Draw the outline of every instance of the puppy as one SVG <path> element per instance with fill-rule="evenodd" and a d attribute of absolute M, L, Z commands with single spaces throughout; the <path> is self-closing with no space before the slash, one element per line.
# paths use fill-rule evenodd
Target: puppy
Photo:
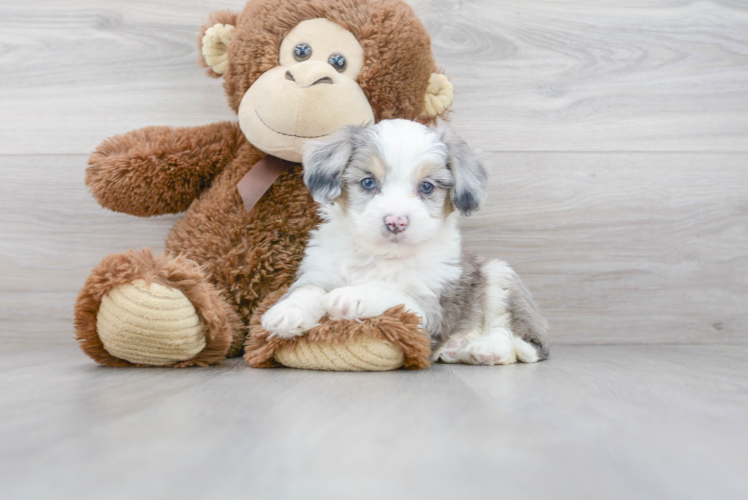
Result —
<path fill-rule="evenodd" d="M 419 316 L 423 327 L 431 336 L 434 360 L 488 365 L 543 361 L 548 355 L 545 322 L 526 288 L 508 264 L 497 260 L 485 261 L 462 249 L 457 214 L 468 215 L 478 209 L 486 197 L 487 174 L 465 142 L 448 130 L 440 134 L 412 121 L 387 120 L 370 126 L 349 126 L 320 141 L 307 144 L 303 153 L 304 180 L 315 200 L 319 202 L 323 222 L 311 235 L 297 279 L 283 299 L 262 316 L 262 326 L 273 335 L 291 339 L 318 325 L 321 318 L 357 320 L 376 316 L 399 304 Z"/>

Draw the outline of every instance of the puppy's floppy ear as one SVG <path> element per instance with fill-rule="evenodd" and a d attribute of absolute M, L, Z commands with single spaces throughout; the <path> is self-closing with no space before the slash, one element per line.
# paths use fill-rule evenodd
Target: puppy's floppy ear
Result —
<path fill-rule="evenodd" d="M 317 203 L 331 203 L 342 194 L 344 185 L 343 174 L 355 151 L 355 139 L 358 133 L 366 127 L 349 125 L 335 132 L 321 141 L 314 141 L 306 143 L 303 148 L 303 156 L 304 182 Z"/>
<path fill-rule="evenodd" d="M 455 185 L 451 194 L 452 203 L 459 210 L 461 214 L 467 216 L 480 208 L 487 196 L 487 172 L 467 143 L 447 127 L 442 131 L 441 140 L 447 146 L 448 154 L 448 165 L 455 179 Z"/>

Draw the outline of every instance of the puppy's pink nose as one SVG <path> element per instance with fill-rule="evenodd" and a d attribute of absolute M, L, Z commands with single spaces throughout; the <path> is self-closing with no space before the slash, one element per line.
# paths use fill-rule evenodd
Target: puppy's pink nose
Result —
<path fill-rule="evenodd" d="M 384 222 L 388 230 L 394 234 L 400 233 L 405 230 L 409 222 L 407 216 L 402 216 L 388 215 L 384 218 Z"/>

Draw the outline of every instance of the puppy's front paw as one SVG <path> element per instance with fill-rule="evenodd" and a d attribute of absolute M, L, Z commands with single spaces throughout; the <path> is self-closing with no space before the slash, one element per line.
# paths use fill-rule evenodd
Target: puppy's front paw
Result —
<path fill-rule="evenodd" d="M 382 314 L 386 310 L 380 303 L 375 294 L 368 293 L 363 287 L 352 286 L 335 289 L 328 293 L 323 300 L 323 306 L 330 318 L 334 320 L 339 320 L 343 319 L 352 320 L 364 319 Z"/>
<path fill-rule="evenodd" d="M 275 305 L 271 308 L 262 316 L 261 323 L 264 329 L 269 332 L 271 336 L 276 336 L 284 338 L 293 338 L 314 327 L 319 324 L 320 315 L 314 313 L 313 309 L 307 305 L 296 303 L 292 300 L 286 300 Z"/>

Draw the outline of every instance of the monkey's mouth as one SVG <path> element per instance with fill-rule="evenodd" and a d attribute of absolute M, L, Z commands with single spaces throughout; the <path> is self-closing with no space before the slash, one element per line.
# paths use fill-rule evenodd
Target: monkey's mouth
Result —
<path fill-rule="evenodd" d="M 258 118 L 267 128 L 276 133 L 282 135 L 292 137 L 304 138 L 309 139 L 325 137 L 330 133 L 320 135 L 312 136 L 307 136 L 290 134 L 286 133 L 276 130 L 266 123 L 255 108 L 255 113 Z"/>

